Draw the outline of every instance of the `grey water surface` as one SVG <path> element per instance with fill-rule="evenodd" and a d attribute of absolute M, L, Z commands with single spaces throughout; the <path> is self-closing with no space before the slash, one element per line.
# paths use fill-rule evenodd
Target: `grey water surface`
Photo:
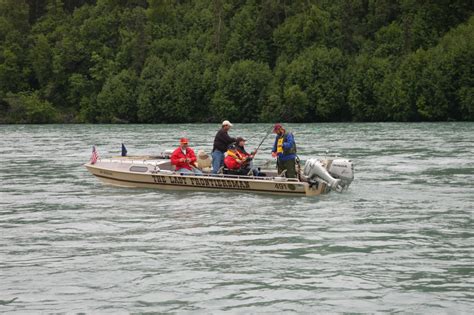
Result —
<path fill-rule="evenodd" d="M 177 125 L 0 125 L 0 313 L 22 314 L 61 313 L 125 314 L 130 313 L 333 313 L 430 313 L 469 314 L 474 308 L 474 123 L 384 123 L 362 124 L 341 123 L 337 124 L 291 124 L 287 127 L 294 132 L 301 160 L 324 155 L 326 150 L 353 159 L 357 176 L 348 192 L 317 197 L 285 197 L 229 192 L 167 192 L 158 190 L 117 188 L 103 185 L 84 169 L 94 143 L 102 157 L 120 154 L 120 143 L 125 143 L 130 154 L 158 153 L 176 147 L 180 136 L 188 136 L 193 148 L 210 151 L 217 124 Z M 229 134 L 248 138 L 248 150 L 256 147 L 270 126 L 263 124 L 236 124 Z M 269 160 L 272 141 L 270 136 L 263 144 L 255 163 L 262 164 Z"/>

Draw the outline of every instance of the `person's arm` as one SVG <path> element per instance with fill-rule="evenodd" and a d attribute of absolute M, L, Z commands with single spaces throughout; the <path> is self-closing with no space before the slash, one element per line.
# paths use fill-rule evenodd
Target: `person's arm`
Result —
<path fill-rule="evenodd" d="M 272 154 L 271 154 L 273 158 L 277 157 L 277 146 L 278 136 L 276 136 L 275 139 L 274 144 L 272 150 Z"/>
<path fill-rule="evenodd" d="M 222 132 L 222 136 L 221 139 L 222 139 L 224 143 L 228 143 L 229 144 L 235 142 L 236 142 L 236 138 L 230 137 L 227 132 Z"/>
<path fill-rule="evenodd" d="M 283 149 L 286 150 L 290 149 L 292 146 L 294 142 L 294 138 L 292 133 L 289 133 L 286 138 L 286 140 L 283 144 Z"/>
<path fill-rule="evenodd" d="M 179 162 L 179 158 L 178 156 L 180 148 L 176 149 L 178 150 L 173 151 L 173 152 L 170 158 L 171 162 L 171 164 L 176 166 Z"/>
<path fill-rule="evenodd" d="M 192 164 L 197 161 L 197 159 L 193 150 L 189 148 L 188 147 L 189 152 L 188 155 L 189 155 L 188 159 L 189 157 L 189 163 Z"/>
<path fill-rule="evenodd" d="M 242 165 L 247 164 L 251 159 L 252 161 L 253 156 L 245 151 L 244 149 L 243 151 L 239 151 L 241 163 Z"/>
<path fill-rule="evenodd" d="M 242 164 L 242 160 L 238 158 L 233 158 L 233 163 L 232 161 L 233 167 L 234 168 L 240 168 L 240 167 Z"/>
<path fill-rule="evenodd" d="M 276 136 L 272 149 L 272 152 L 277 152 L 277 142 L 278 136 Z"/>

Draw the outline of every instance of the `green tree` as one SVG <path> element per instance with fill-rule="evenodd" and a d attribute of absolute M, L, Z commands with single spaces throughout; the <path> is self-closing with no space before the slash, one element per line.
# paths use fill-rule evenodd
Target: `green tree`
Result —
<path fill-rule="evenodd" d="M 58 121 L 59 115 L 55 108 L 47 101 L 41 99 L 37 92 L 32 93 L 23 92 L 15 94 L 9 92 L 5 100 L 8 105 L 7 116 L 7 121 L 18 123 L 37 123 L 41 124 L 48 123 L 53 123 Z"/>
<path fill-rule="evenodd" d="M 29 32 L 28 11 L 28 7 L 25 1 L 4 0 L 0 0 L 0 91 L 6 92 L 18 92 L 28 88 L 29 69 L 27 66 L 27 43 L 25 35 Z"/>
<path fill-rule="evenodd" d="M 374 54 L 378 57 L 398 57 L 403 54 L 404 48 L 404 40 L 403 31 L 401 27 L 395 21 L 389 25 L 381 28 L 376 32 L 375 37 L 375 42 L 376 48 Z"/>
<path fill-rule="evenodd" d="M 350 80 L 350 87 L 348 97 L 348 102 L 351 110 L 352 120 L 357 121 L 384 121 L 388 119 L 389 110 L 384 99 L 381 94 L 383 89 L 382 85 L 386 76 L 390 74 L 390 60 L 381 58 L 372 58 L 367 55 L 361 55 L 356 58 L 355 63 L 349 68 Z"/>
<path fill-rule="evenodd" d="M 438 45 L 427 50 L 421 49 L 406 56 L 395 73 L 384 81 L 383 91 L 384 97 L 390 107 L 390 113 L 391 119 L 399 121 L 411 121 L 426 120 L 433 121 L 457 119 L 464 119 L 473 120 L 469 104 L 469 88 L 474 85 L 473 76 L 474 42 L 474 17 L 469 22 L 446 34 Z"/>
<path fill-rule="evenodd" d="M 459 98 L 460 104 L 461 120 L 474 121 L 474 87 L 461 87 L 457 92 L 457 97 Z"/>
<path fill-rule="evenodd" d="M 162 100 L 162 95 L 160 94 L 161 82 L 166 70 L 165 66 L 162 60 L 155 56 L 150 56 L 146 61 L 140 79 L 140 84 L 138 90 L 138 109 L 137 113 L 139 122 L 163 122 L 162 114 L 159 109 L 158 105 Z"/>
<path fill-rule="evenodd" d="M 314 46 L 307 49 L 297 58 L 289 64 L 287 77 L 284 86 L 289 87 L 295 85 L 299 86 L 301 90 L 306 93 L 309 103 L 309 114 L 310 120 L 323 121 L 339 121 L 349 119 L 349 111 L 346 104 L 347 84 L 345 76 L 345 72 L 347 67 L 347 62 L 341 51 L 335 48 L 330 49 Z"/>
<path fill-rule="evenodd" d="M 66 122 L 179 122 L 212 121 L 228 118 L 237 121 L 344 121 L 348 120 L 365 121 L 473 120 L 474 34 L 472 1 L 458 0 L 429 1 L 425 0 L 284 0 L 193 0 L 0 0 L 0 115 L 12 121 L 53 121 L 58 118 Z M 41 113 L 57 112 L 54 119 L 44 118 Z M 31 114 L 28 119 L 12 113 L 33 113 L 37 109 L 39 114 Z"/>
<path fill-rule="evenodd" d="M 116 57 L 116 61 L 117 67 L 122 69 L 131 67 L 138 74 L 140 73 L 144 64 L 151 39 L 149 33 L 146 29 L 146 13 L 144 8 L 140 7 L 137 7 L 123 12 L 120 18 L 121 25 L 119 31 L 119 37 L 120 43 L 117 50 Z"/>
<path fill-rule="evenodd" d="M 49 81 L 52 75 L 52 50 L 47 39 L 45 35 L 39 34 L 34 40 L 34 45 L 31 49 L 29 59 L 37 81 L 38 81 L 40 87 L 44 87 Z"/>
<path fill-rule="evenodd" d="M 232 62 L 240 60 L 253 60 L 259 62 L 269 62 L 269 51 L 266 40 L 261 37 L 258 31 L 256 18 L 257 8 L 254 4 L 243 7 L 233 18 L 230 23 L 230 29 L 232 30 L 225 48 L 226 59 Z"/>
<path fill-rule="evenodd" d="M 205 72 L 199 63 L 199 60 L 192 59 L 178 63 L 175 67 L 171 67 L 164 69 L 162 76 L 158 77 L 154 86 L 152 96 L 147 99 L 153 99 L 153 110 L 160 113 L 159 122 L 189 122 L 202 120 L 207 117 L 207 96 Z"/>
<path fill-rule="evenodd" d="M 281 112 L 280 118 L 281 117 L 280 121 L 293 122 L 298 122 L 307 121 L 307 116 L 309 104 L 308 98 L 305 92 L 301 91 L 300 87 L 298 85 L 294 85 L 289 87 L 285 88 L 284 95 L 284 107 L 283 105 L 280 110 Z"/>
<path fill-rule="evenodd" d="M 133 71 L 123 70 L 120 73 L 109 78 L 104 85 L 101 92 L 97 95 L 97 104 L 100 114 L 98 120 L 102 122 L 137 122 L 137 95 L 138 79 Z"/>
<path fill-rule="evenodd" d="M 229 69 L 225 68 L 221 68 L 218 75 L 218 87 L 212 102 L 213 111 L 215 114 L 214 120 L 230 119 L 235 121 L 250 122 L 256 122 L 266 100 L 267 91 L 271 77 L 271 71 L 267 65 L 248 60 L 234 62 Z"/>
<path fill-rule="evenodd" d="M 279 54 L 285 56 L 290 60 L 306 48 L 311 46 L 324 45 L 328 42 L 328 38 L 330 21 L 330 15 L 325 11 L 321 9 L 316 5 L 312 5 L 307 12 L 303 12 L 288 18 L 274 31 L 273 37 Z"/>

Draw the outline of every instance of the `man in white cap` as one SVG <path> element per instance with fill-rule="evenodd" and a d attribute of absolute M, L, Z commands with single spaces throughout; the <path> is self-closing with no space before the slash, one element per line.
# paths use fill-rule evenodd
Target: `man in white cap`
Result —
<path fill-rule="evenodd" d="M 227 150 L 229 145 L 237 141 L 236 139 L 229 136 L 228 132 L 233 125 L 227 120 L 223 120 L 221 129 L 217 133 L 215 137 L 213 145 L 212 158 L 212 167 L 213 169 L 211 173 L 216 174 L 223 165 L 224 163 L 224 154 Z"/>

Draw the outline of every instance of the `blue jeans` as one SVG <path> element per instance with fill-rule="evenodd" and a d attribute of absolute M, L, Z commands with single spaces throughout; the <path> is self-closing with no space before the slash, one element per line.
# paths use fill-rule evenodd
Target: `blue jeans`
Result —
<path fill-rule="evenodd" d="M 216 150 L 212 152 L 212 172 L 213 174 L 217 174 L 218 170 L 223 166 L 224 162 L 224 153 L 218 150 Z"/>
<path fill-rule="evenodd" d="M 259 172 L 258 168 L 254 166 L 253 161 L 252 159 L 248 165 L 249 169 L 251 169 L 254 176 L 256 176 L 260 173 Z"/>
<path fill-rule="evenodd" d="M 191 174 L 202 175 L 202 172 L 198 169 L 193 169 L 193 171 L 189 170 L 185 168 L 182 168 L 176 171 L 177 173 L 186 174 Z"/>

